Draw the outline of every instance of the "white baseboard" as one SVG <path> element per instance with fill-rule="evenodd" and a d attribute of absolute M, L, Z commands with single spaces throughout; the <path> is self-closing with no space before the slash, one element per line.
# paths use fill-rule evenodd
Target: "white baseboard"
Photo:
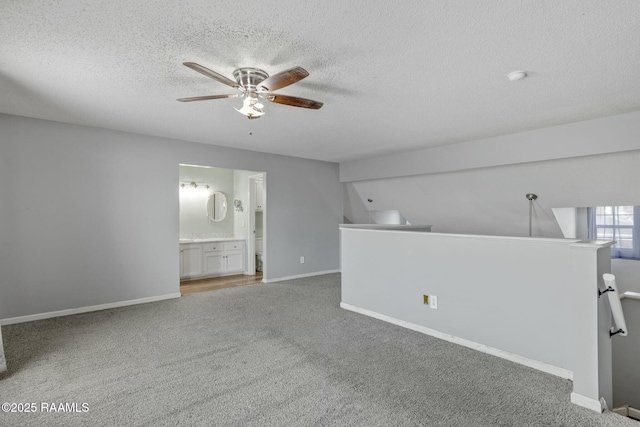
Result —
<path fill-rule="evenodd" d="M 146 303 L 181 297 L 181 293 L 172 293 L 174 294 L 169 294 L 123 301 L 98 305 L 81 307 L 77 308 L 63 310 L 36 314 L 10 318 L 0 319 L 0 325 L 7 325 L 46 319 L 51 318 L 102 310 L 127 306 Z"/>
<path fill-rule="evenodd" d="M 603 403 L 604 399 L 602 401 L 587 397 L 578 393 L 572 392 L 571 395 L 571 402 L 579 406 L 586 407 L 584 408 L 590 409 L 596 412 L 602 413 L 606 409 L 602 406 L 606 406 L 606 403 Z"/>
<path fill-rule="evenodd" d="M 637 420 L 640 420 L 640 410 L 628 406 L 625 406 L 621 407 L 612 409 L 612 411 L 620 415 L 633 418 Z"/>
<path fill-rule="evenodd" d="M 489 354 L 547 373 L 566 379 L 573 380 L 573 372 L 569 370 L 502 350 L 451 335 L 415 324 L 401 320 L 382 314 L 341 302 L 340 307 L 345 309 L 403 327 L 412 330 L 470 348 L 481 352 Z"/>
<path fill-rule="evenodd" d="M 267 279 L 263 279 L 263 283 L 270 283 L 283 281 L 301 278 L 323 275 L 327 274 L 338 273 L 342 270 L 337 269 L 335 270 L 330 270 L 308 273 L 302 274 L 277 278 Z"/>

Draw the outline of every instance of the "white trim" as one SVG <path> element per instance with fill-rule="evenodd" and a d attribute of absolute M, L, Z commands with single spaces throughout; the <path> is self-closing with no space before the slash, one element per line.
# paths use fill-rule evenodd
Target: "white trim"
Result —
<path fill-rule="evenodd" d="M 573 392 L 571 394 L 571 403 L 590 409 L 596 412 L 603 413 L 603 405 L 601 401 L 593 399 L 577 393 Z"/>
<path fill-rule="evenodd" d="M 614 408 L 613 407 L 612 412 L 613 412 L 626 417 L 628 416 L 629 411 L 627 406 L 622 407 Z"/>
<path fill-rule="evenodd" d="M 640 420 L 640 410 L 634 408 L 627 405 L 624 406 L 612 409 L 612 411 L 620 415 L 638 420 Z"/>
<path fill-rule="evenodd" d="M 540 361 L 532 359 L 465 339 L 428 328 L 365 309 L 357 307 L 341 302 L 340 307 L 345 309 L 403 327 L 412 330 L 457 344 L 485 353 L 495 356 L 535 369 L 566 379 L 573 380 L 573 372 L 567 369 L 559 367 Z"/>
<path fill-rule="evenodd" d="M 169 299 L 182 297 L 180 293 L 169 294 L 156 296 L 122 301 L 111 303 L 89 306 L 50 312 L 29 315 L 3 319 L 0 319 L 0 325 L 7 325 L 27 322 L 71 315 L 108 309 L 153 302 Z"/>
<path fill-rule="evenodd" d="M 342 270 L 336 269 L 334 270 L 330 270 L 315 272 L 289 276 L 277 278 L 269 279 L 263 279 L 263 283 L 270 283 L 283 281 L 301 278 L 323 275 L 327 274 L 338 273 Z"/>

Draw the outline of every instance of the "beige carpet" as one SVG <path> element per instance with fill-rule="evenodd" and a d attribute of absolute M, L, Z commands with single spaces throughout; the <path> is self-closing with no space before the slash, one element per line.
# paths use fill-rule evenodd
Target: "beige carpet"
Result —
<path fill-rule="evenodd" d="M 601 415 L 570 403 L 571 382 L 519 365 L 370 318 L 340 309 L 340 276 L 336 274 L 271 284 L 258 284 L 195 294 L 172 300 L 3 327 L 6 354 L 10 372 L 0 377 L 0 398 L 1 402 L 74 403 L 80 412 L 0 413 L 0 426 L 370 426 L 639 426 L 636 422 L 611 413 Z M 89 410 L 82 412 L 84 402 Z"/>

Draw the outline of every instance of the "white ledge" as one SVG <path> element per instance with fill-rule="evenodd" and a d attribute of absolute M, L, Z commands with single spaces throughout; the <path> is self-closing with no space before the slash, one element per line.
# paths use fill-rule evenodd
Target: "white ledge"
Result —
<path fill-rule="evenodd" d="M 390 224 L 340 224 L 339 227 L 341 228 L 358 229 L 381 230 L 402 231 L 409 231 L 426 232 L 431 231 L 432 225 L 412 225 Z"/>
<path fill-rule="evenodd" d="M 486 235 L 459 234 L 447 233 L 439 233 L 429 232 L 428 236 L 444 236 L 458 238 L 490 239 L 526 241 L 540 243 L 565 244 L 569 244 L 570 247 L 578 249 L 599 249 L 613 246 L 616 242 L 614 241 L 592 240 L 557 238 L 532 237 L 514 236 Z M 389 225 L 367 224 L 340 224 L 340 229 L 345 229 L 364 232 L 373 231 L 383 233 L 396 232 L 400 231 L 405 232 L 418 232 L 423 233 L 430 230 L 431 225 L 418 225 L 414 226 L 406 225 Z"/>
<path fill-rule="evenodd" d="M 534 243 L 570 244 L 571 246 L 578 245 L 585 248 L 597 248 L 615 244 L 615 242 L 593 241 L 576 239 L 554 238 L 535 237 L 513 236 L 463 234 L 443 233 L 438 233 L 434 232 L 424 233 L 425 229 L 419 230 L 413 230 L 409 228 L 399 229 L 390 228 L 395 226 L 385 226 L 375 227 L 375 225 L 368 227 L 365 225 L 358 226 L 358 224 L 340 224 L 341 229 L 359 232 L 368 232 L 391 233 L 400 231 L 405 232 L 418 232 L 423 235 L 434 236 L 440 236 L 456 238 L 475 239 L 484 239 L 511 240 L 526 241 Z M 429 226 L 412 226 L 415 227 L 431 227 Z M 413 227 L 411 226 L 402 226 L 405 227 Z"/>
<path fill-rule="evenodd" d="M 593 240 L 581 240 L 571 244 L 572 247 L 581 248 L 604 248 L 613 246 L 617 242 L 615 241 Z"/>

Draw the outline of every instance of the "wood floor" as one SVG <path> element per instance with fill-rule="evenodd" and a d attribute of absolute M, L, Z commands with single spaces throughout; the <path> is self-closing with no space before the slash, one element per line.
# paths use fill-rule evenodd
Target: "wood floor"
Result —
<path fill-rule="evenodd" d="M 240 286 L 262 282 L 262 272 L 257 272 L 257 274 L 253 276 L 243 275 L 244 274 L 220 277 L 186 281 L 180 282 L 180 291 L 182 295 L 231 287 Z"/>

